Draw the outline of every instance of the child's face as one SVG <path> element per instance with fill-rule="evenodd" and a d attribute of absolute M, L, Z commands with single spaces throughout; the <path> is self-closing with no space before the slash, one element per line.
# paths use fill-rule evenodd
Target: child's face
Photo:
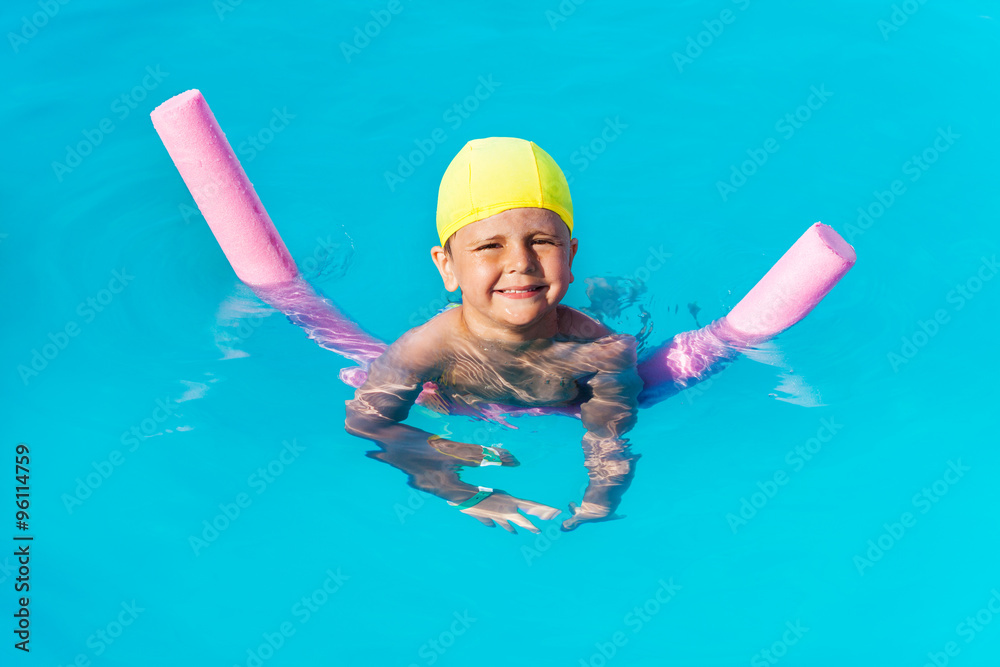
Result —
<path fill-rule="evenodd" d="M 572 238 L 566 225 L 555 212 L 537 208 L 518 208 L 502 212 L 461 228 L 450 238 L 450 255 L 440 247 L 432 248 L 432 255 L 449 292 L 461 287 L 465 320 L 475 333 L 503 339 L 528 339 L 555 335 L 556 308 L 573 280 L 571 265 L 577 249 L 577 240 Z"/>

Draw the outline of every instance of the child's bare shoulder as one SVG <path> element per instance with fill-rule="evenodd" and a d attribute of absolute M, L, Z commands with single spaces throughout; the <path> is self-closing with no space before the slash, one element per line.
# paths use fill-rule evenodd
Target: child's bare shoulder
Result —
<path fill-rule="evenodd" d="M 615 333 L 602 323 L 581 312 L 567 306 L 560 306 L 560 333 L 564 336 L 579 339 L 586 344 L 588 357 L 598 370 L 611 370 L 636 363 L 636 341 L 633 336 Z"/>
<path fill-rule="evenodd" d="M 396 362 L 414 370 L 429 371 L 440 366 L 456 336 L 456 309 L 451 309 L 440 314 L 423 324 L 411 329 L 398 338 L 389 348 L 389 352 Z"/>
<path fill-rule="evenodd" d="M 612 330 L 597 320 L 569 306 L 558 305 L 559 323 L 559 333 L 563 336 L 586 340 L 593 340 L 613 334 Z"/>

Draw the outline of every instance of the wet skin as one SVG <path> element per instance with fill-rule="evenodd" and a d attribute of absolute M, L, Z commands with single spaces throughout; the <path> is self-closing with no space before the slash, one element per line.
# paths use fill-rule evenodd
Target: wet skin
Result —
<path fill-rule="evenodd" d="M 578 405 L 585 429 L 583 445 L 590 481 L 580 506 L 570 504 L 571 517 L 562 523 L 568 531 L 583 522 L 619 518 L 613 513 L 633 476 L 635 459 L 622 436 L 634 425 L 641 382 L 636 371 L 635 339 L 613 333 L 598 322 L 560 303 L 573 279 L 571 268 L 578 243 L 555 212 L 523 207 L 501 213 L 459 229 L 451 238 L 449 251 L 435 246 L 431 255 L 448 290 L 462 289 L 462 303 L 403 335 L 371 367 L 367 380 L 348 404 L 346 430 L 378 442 L 384 450 L 374 456 L 410 474 L 410 484 L 458 504 L 476 493 L 477 487 L 461 482 L 456 471 L 464 465 L 477 465 L 482 456 L 482 447 L 438 438 L 402 423 L 426 383 L 435 384 L 438 401 L 430 407 L 444 412 L 490 403 L 527 407 Z M 488 525 L 498 524 L 511 531 L 513 524 L 538 531 L 518 510 L 546 519 L 556 516 L 557 509 L 498 492 L 464 511 Z M 516 465 L 516 460 L 503 449 L 503 465 Z"/>

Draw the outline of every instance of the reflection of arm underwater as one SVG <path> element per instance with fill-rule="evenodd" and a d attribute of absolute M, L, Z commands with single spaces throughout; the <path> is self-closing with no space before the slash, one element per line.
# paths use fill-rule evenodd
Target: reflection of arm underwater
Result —
<path fill-rule="evenodd" d="M 340 378 L 355 388 L 364 382 L 368 365 L 384 351 L 386 345 L 364 332 L 300 278 L 297 268 L 202 95 L 194 89 L 173 97 L 152 111 L 152 121 L 177 168 L 240 280 L 256 288 L 261 297 L 308 331 L 321 346 L 358 362 L 360 366 L 343 370 Z M 680 334 L 639 362 L 638 371 L 644 386 L 639 398 L 641 406 L 651 405 L 715 371 L 740 348 L 765 341 L 801 320 L 855 263 L 855 251 L 830 227 L 817 223 L 809 228 L 738 305 L 726 317 L 700 330 Z M 485 415 L 501 418 L 503 414 L 568 414 L 580 417 L 579 408 L 551 408 L 507 409 L 503 406 L 488 406 Z M 427 387 L 416 402 L 436 401 Z"/>

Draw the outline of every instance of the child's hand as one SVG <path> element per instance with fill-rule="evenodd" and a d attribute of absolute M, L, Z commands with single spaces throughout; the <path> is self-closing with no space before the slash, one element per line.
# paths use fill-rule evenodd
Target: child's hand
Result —
<path fill-rule="evenodd" d="M 567 531 L 573 530 L 582 523 L 607 521 L 625 518 L 624 516 L 615 514 L 610 507 L 591 502 L 583 501 L 580 506 L 570 502 L 569 507 L 572 516 L 562 523 L 562 530 Z"/>
<path fill-rule="evenodd" d="M 521 514 L 518 510 L 545 520 L 552 519 L 560 513 L 558 509 L 528 500 L 520 499 L 498 490 L 471 507 L 459 511 L 474 517 L 488 527 L 493 527 L 497 524 L 509 532 L 517 533 L 511 523 L 537 534 L 541 532 L 530 520 Z"/>
<path fill-rule="evenodd" d="M 494 446 L 482 446 L 449 440 L 433 436 L 428 439 L 428 444 L 441 453 L 461 461 L 461 465 L 470 466 L 485 466 L 496 465 L 513 467 L 520 465 L 519 461 L 506 449 Z"/>

